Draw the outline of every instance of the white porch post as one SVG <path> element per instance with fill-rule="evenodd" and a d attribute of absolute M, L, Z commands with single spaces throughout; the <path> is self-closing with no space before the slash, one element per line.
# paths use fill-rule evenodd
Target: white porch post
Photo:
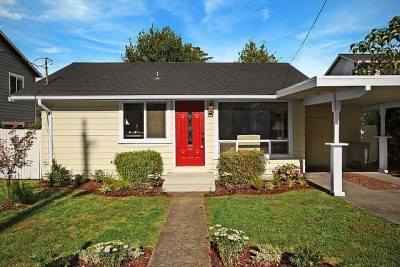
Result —
<path fill-rule="evenodd" d="M 392 137 L 386 136 L 385 127 L 385 121 L 386 109 L 387 108 L 382 105 L 380 105 L 380 116 L 381 132 L 380 136 L 376 136 L 377 139 L 378 137 L 379 145 L 379 167 L 378 172 L 388 173 L 388 162 L 387 143 L 387 139 Z"/>
<path fill-rule="evenodd" d="M 331 147 L 330 170 L 331 183 L 331 187 L 330 191 L 332 195 L 337 196 L 346 196 L 342 189 L 342 147 L 349 145 L 346 143 L 340 143 L 339 141 L 340 125 L 340 121 L 339 117 L 341 109 L 341 101 L 336 100 L 336 93 L 332 102 L 333 122 L 333 130 L 334 138 L 333 143 L 325 143 L 325 145 L 329 145 Z"/>

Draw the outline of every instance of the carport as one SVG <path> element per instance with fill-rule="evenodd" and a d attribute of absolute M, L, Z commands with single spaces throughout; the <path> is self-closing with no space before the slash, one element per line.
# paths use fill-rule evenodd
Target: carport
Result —
<path fill-rule="evenodd" d="M 359 111 L 376 110 L 380 110 L 381 120 L 381 131 L 380 136 L 376 136 L 379 141 L 379 171 L 383 172 L 387 172 L 388 166 L 387 141 L 390 137 L 385 134 L 385 121 L 386 109 L 391 108 L 400 107 L 400 75 L 390 75 L 382 76 L 377 75 L 373 76 L 316 76 L 305 81 L 283 89 L 277 92 L 277 99 L 296 100 L 300 100 L 303 106 L 324 105 L 330 105 L 333 113 L 333 141 L 325 144 L 330 147 L 330 170 L 331 186 L 330 191 L 333 196 L 346 196 L 342 189 L 342 153 L 343 147 L 349 144 L 340 142 L 340 113 L 342 109 L 342 105 L 357 107 Z"/>

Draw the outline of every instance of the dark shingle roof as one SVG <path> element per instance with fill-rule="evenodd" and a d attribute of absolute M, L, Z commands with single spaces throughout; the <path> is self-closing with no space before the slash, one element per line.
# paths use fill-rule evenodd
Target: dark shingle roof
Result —
<path fill-rule="evenodd" d="M 119 95 L 267 95 L 274 94 L 278 90 L 308 79 L 305 75 L 287 63 L 164 63 L 124 63 L 73 63 L 49 76 L 49 84 L 45 87 L 42 80 L 36 83 L 34 88 L 24 88 L 13 95 L 18 96 L 28 96 L 36 94 L 39 96 L 96 96 Z M 155 79 L 158 71 L 159 79 Z"/>
<path fill-rule="evenodd" d="M 340 57 L 346 58 L 355 62 L 364 61 L 369 61 L 370 59 L 370 55 L 368 54 L 339 54 Z"/>

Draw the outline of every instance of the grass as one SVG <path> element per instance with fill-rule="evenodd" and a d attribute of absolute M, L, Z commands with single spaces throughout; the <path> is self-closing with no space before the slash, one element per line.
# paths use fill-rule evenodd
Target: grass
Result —
<path fill-rule="evenodd" d="M 299 246 L 306 246 L 319 251 L 332 263 L 341 263 L 345 266 L 399 266 L 400 258 L 400 225 L 388 221 L 349 204 L 342 200 L 313 189 L 288 192 L 283 194 L 256 196 L 251 195 L 218 197 L 210 197 L 205 200 L 207 215 L 210 225 L 220 224 L 224 226 L 244 231 L 250 238 L 250 244 L 267 243 L 277 246 L 284 250 L 291 250 Z"/>
<path fill-rule="evenodd" d="M 54 257 L 70 255 L 91 244 L 114 240 L 124 240 L 130 242 L 154 247 L 160 230 L 166 216 L 171 198 L 161 196 L 155 197 L 133 197 L 115 198 L 90 194 L 84 192 L 58 188 L 49 188 L 45 189 L 37 188 L 34 195 L 39 201 L 23 210 L 0 212 L 0 266 L 40 266 L 47 262 Z M 4 190 L 0 190 L 0 202 L 4 197 Z M 5 183 L 0 181 L 0 187 L 4 187 Z"/>

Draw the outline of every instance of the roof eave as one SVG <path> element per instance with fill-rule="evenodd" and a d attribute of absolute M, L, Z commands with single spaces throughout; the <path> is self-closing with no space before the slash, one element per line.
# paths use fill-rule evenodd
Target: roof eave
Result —
<path fill-rule="evenodd" d="M 357 87 L 362 86 L 369 89 L 373 86 L 400 86 L 400 75 L 373 75 L 375 76 L 359 75 L 355 76 L 351 75 L 341 75 L 337 76 L 331 75 L 333 76 L 316 76 L 305 81 L 283 89 L 277 91 L 277 97 L 278 99 L 283 97 L 292 95 L 301 92 L 314 88 L 319 87 L 330 87 L 333 89 L 340 87 Z"/>
<path fill-rule="evenodd" d="M 40 99 L 43 100 L 79 100 L 77 101 L 86 100 L 113 101 L 122 100 L 183 100 L 199 100 L 197 99 L 206 100 L 237 100 L 241 99 L 248 100 L 254 99 L 273 100 L 278 97 L 275 95 L 100 95 L 92 96 L 89 95 L 85 96 L 11 96 L 11 101 L 28 100 Z"/>

